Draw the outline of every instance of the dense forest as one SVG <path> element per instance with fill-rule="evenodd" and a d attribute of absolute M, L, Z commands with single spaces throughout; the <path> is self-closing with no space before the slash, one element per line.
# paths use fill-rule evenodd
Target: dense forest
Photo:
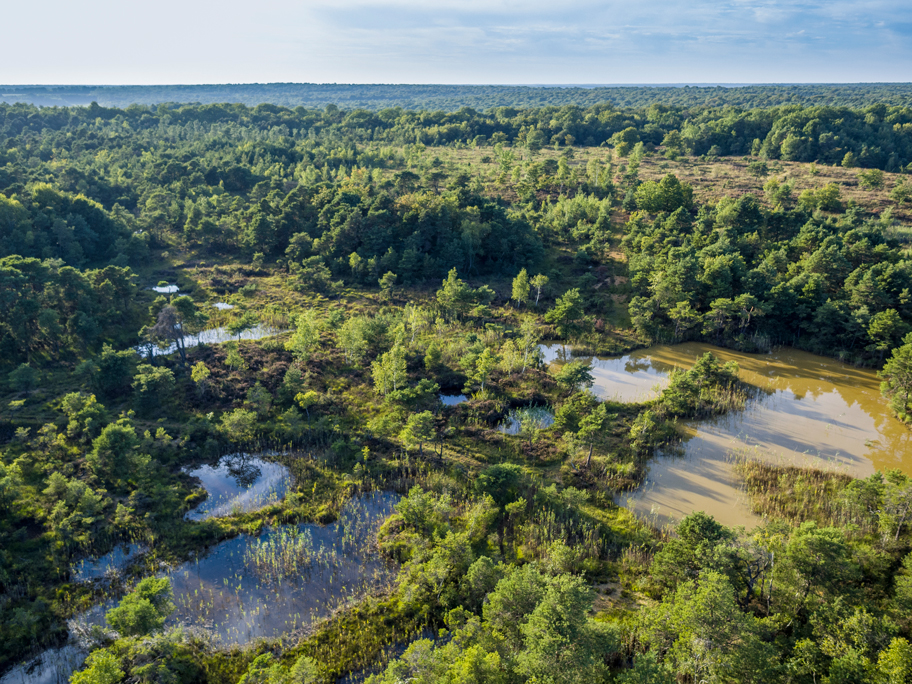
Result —
<path fill-rule="evenodd" d="M 569 86 L 334 84 L 271 83 L 258 84 L 128 86 L 52 86 L 0 85 L 0 102 L 32 104 L 42 106 L 84 106 L 96 101 L 105 106 L 125 108 L 133 104 L 152 105 L 193 102 L 201 104 L 238 103 L 250 106 L 266 103 L 292 108 L 300 106 L 321 109 L 330 104 L 349 109 L 361 108 L 375 110 L 399 107 L 408 110 L 438 110 L 453 112 L 465 107 L 483 110 L 504 106 L 521 108 L 572 105 L 586 107 L 607 102 L 620 107 L 644 107 L 654 104 L 682 107 L 709 106 L 715 107 L 732 106 L 745 108 L 770 107 L 788 104 L 859 107 L 880 103 L 908 107 L 912 101 L 912 88 L 906 83 L 756 85 L 632 86 Z"/>
<path fill-rule="evenodd" d="M 616 354 L 658 343 L 700 342 L 755 355 L 786 345 L 878 371 L 893 416 L 908 422 L 912 408 L 912 110 L 874 85 L 865 90 L 739 89 L 753 109 L 695 102 L 600 104 L 446 111 L 228 104 L 47 108 L 0 104 L 0 672 L 67 643 L 82 650 L 73 683 L 292 684 L 344 681 L 481 683 L 646 682 L 909 682 L 912 674 L 912 479 L 897 469 L 856 479 L 838 471 L 744 461 L 737 472 L 758 525 L 747 531 L 695 511 L 669 529 L 635 516 L 618 501 L 643 483 L 655 458 L 681 446 L 684 423 L 742 411 L 760 391 L 711 352 L 670 375 L 657 396 L 632 402 L 595 396 L 592 367 L 573 357 L 547 364 L 541 343 L 554 342 L 587 354 Z M 370 535 L 370 551 L 392 578 L 381 586 L 348 595 L 305 625 L 239 642 L 220 643 L 211 624 L 172 617 L 205 600 L 176 587 L 180 569 L 231 543 L 248 544 L 243 571 L 275 589 L 344 562 L 315 545 L 314 536 L 342 528 L 349 550 L 360 532 L 349 508 L 371 492 L 396 498 Z M 241 451 L 289 473 L 289 489 L 261 506 L 194 518 L 208 491 L 202 473 Z M 127 546 L 141 549 L 118 572 L 86 579 L 77 568 Z M 781 105 L 782 98 L 798 96 L 833 101 Z"/>

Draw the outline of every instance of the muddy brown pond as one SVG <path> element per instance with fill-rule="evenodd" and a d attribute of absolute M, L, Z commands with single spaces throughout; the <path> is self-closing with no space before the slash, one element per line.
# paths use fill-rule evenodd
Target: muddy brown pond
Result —
<path fill-rule="evenodd" d="M 660 455 L 652 461 L 645 483 L 635 492 L 621 496 L 618 502 L 660 525 L 669 523 L 700 509 L 726 524 L 752 527 L 760 520 L 750 512 L 732 465 L 737 458 L 756 458 L 777 464 L 807 466 L 837 470 L 859 478 L 895 467 L 912 475 L 912 431 L 892 416 L 888 403 L 881 395 L 875 370 L 857 368 L 834 360 L 789 348 L 781 348 L 767 355 L 745 354 L 705 344 L 691 343 L 671 346 L 657 346 L 616 358 L 581 358 L 591 363 L 595 380 L 593 392 L 601 397 L 624 401 L 643 401 L 655 397 L 666 383 L 672 368 L 688 368 L 703 354 L 710 351 L 723 361 L 737 361 L 741 379 L 759 389 L 743 410 L 706 420 L 685 422 L 682 455 Z M 541 348 L 548 362 L 567 360 L 567 348 L 552 345 Z"/>

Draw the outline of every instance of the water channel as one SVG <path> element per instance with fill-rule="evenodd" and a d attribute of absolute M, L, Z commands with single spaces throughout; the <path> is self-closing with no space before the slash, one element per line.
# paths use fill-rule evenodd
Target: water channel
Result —
<path fill-rule="evenodd" d="M 742 379 L 760 390 L 744 409 L 708 420 L 684 422 L 683 455 L 661 455 L 652 461 L 645 484 L 634 493 L 621 497 L 620 502 L 661 526 L 696 510 L 703 510 L 729 525 L 754 526 L 759 520 L 750 512 L 733 469 L 733 459 L 758 458 L 772 463 L 834 469 L 860 478 L 895 467 L 912 475 L 912 431 L 892 415 L 887 401 L 881 395 L 876 372 L 786 347 L 764 355 L 746 354 L 705 344 L 690 343 L 671 346 L 657 346 L 615 358 L 598 359 L 579 357 L 590 362 L 595 380 L 593 390 L 598 396 L 623 401 L 641 401 L 658 396 L 673 368 L 689 368 L 703 353 L 712 352 L 722 361 L 737 361 Z M 568 348 L 552 345 L 542 347 L 547 361 L 560 363 L 569 359 Z"/>

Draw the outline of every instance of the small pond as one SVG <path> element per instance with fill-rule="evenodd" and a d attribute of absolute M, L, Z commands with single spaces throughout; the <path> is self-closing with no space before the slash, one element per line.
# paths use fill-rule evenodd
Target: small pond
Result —
<path fill-rule="evenodd" d="M 650 350 L 640 350 L 623 356 L 615 357 L 571 356 L 572 347 L 555 343 L 539 345 L 546 364 L 561 364 L 574 360 L 584 361 L 589 364 L 594 380 L 592 391 L 599 398 L 625 402 L 638 402 L 654 399 L 667 383 L 667 377 L 674 364 L 670 365 L 663 360 L 650 355 Z"/>
<path fill-rule="evenodd" d="M 376 533 L 382 523 L 392 512 L 399 495 L 387 492 L 378 492 L 355 497 L 345 504 L 337 521 L 327 526 L 312 524 L 288 525 L 270 529 L 255 537 L 246 535 L 220 543 L 199 559 L 186 563 L 169 573 L 175 595 L 176 613 L 168 622 L 207 627 L 223 644 L 244 644 L 260 637 L 274 637 L 294 631 L 330 614 L 333 610 L 349 601 L 360 599 L 369 592 L 388 586 L 396 576 L 397 567 L 380 556 L 376 546 Z"/>
<path fill-rule="evenodd" d="M 759 389 L 744 409 L 708 420 L 684 422 L 683 456 L 660 456 L 651 463 L 646 484 L 636 492 L 620 500 L 638 513 L 663 524 L 700 509 L 729 525 L 753 526 L 758 521 L 748 509 L 731 463 L 736 458 L 757 458 L 774 463 L 835 469 L 860 478 L 895 467 L 912 475 L 912 431 L 892 416 L 888 402 L 881 396 L 876 372 L 789 348 L 782 348 L 765 355 L 745 354 L 704 344 L 690 343 L 642 350 L 618 359 L 632 383 L 664 383 L 672 367 L 686 368 L 709 350 L 723 361 L 737 361 L 742 379 Z M 597 390 L 603 397 L 616 391 L 613 382 L 597 375 Z"/>
<path fill-rule="evenodd" d="M 259 325 L 243 332 L 239 335 L 233 334 L 223 327 L 205 330 L 197 334 L 189 334 L 184 337 L 185 346 L 189 348 L 203 344 L 216 344 L 233 341 L 244 340 L 255 340 L 276 335 L 282 331 L 264 325 Z M 178 350 L 176 344 L 172 344 L 166 347 L 161 348 L 155 345 L 140 345 L 134 349 L 143 356 L 155 356 L 168 355 Z"/>
<path fill-rule="evenodd" d="M 16 666 L 7 672 L 0 680 L 0 684 L 67 684 L 72 673 L 83 665 L 88 654 L 83 648 L 74 644 L 67 644 L 59 648 L 48 649 L 30 661 Z"/>
<path fill-rule="evenodd" d="M 510 411 L 506 419 L 497 428 L 500 432 L 510 435 L 518 435 L 523 429 L 523 424 L 532 429 L 543 430 L 554 424 L 554 415 L 552 411 L 545 407 L 533 406 L 533 407 L 514 409 Z"/>
<path fill-rule="evenodd" d="M 234 454 L 223 457 L 215 466 L 205 465 L 186 472 L 200 480 L 209 497 L 199 506 L 187 514 L 188 519 L 197 521 L 212 517 L 220 517 L 239 512 L 249 512 L 283 499 L 291 479 L 288 469 L 283 465 L 245 454 Z"/>
<path fill-rule="evenodd" d="M 271 638 L 291 633 L 331 614 L 337 608 L 392 584 L 399 566 L 378 554 L 375 535 L 401 497 L 393 492 L 373 492 L 354 497 L 345 503 L 337 520 L 329 525 L 307 524 L 278 526 L 255 536 L 244 534 L 216 545 L 197 558 L 161 575 L 171 578 L 176 610 L 166 623 L 166 628 L 183 624 L 207 629 L 220 645 L 246 644 L 260 637 Z M 27 663 L 14 667 L 0 679 L 0 684 L 67 684 L 71 673 L 83 665 L 87 654 L 77 635 L 92 625 L 104 625 L 104 613 L 117 603 L 110 599 L 70 621 L 71 641 L 63 647 L 48 649 Z"/>
<path fill-rule="evenodd" d="M 120 572 L 140 555 L 147 550 L 144 545 L 137 543 L 133 544 L 120 544 L 109 552 L 95 559 L 89 558 L 81 560 L 73 565 L 70 578 L 75 582 L 83 582 L 115 575 Z"/>
<path fill-rule="evenodd" d="M 441 393 L 439 396 L 440 400 L 444 405 L 449 406 L 455 406 L 468 401 L 468 398 L 463 394 L 445 394 Z"/>

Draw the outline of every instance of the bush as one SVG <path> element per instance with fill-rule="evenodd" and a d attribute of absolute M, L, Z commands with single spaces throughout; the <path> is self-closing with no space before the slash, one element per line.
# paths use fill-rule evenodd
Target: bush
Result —
<path fill-rule="evenodd" d="M 9 381 L 14 390 L 20 392 L 25 392 L 33 390 L 38 386 L 39 378 L 39 372 L 26 363 L 24 363 L 8 374 Z"/>

